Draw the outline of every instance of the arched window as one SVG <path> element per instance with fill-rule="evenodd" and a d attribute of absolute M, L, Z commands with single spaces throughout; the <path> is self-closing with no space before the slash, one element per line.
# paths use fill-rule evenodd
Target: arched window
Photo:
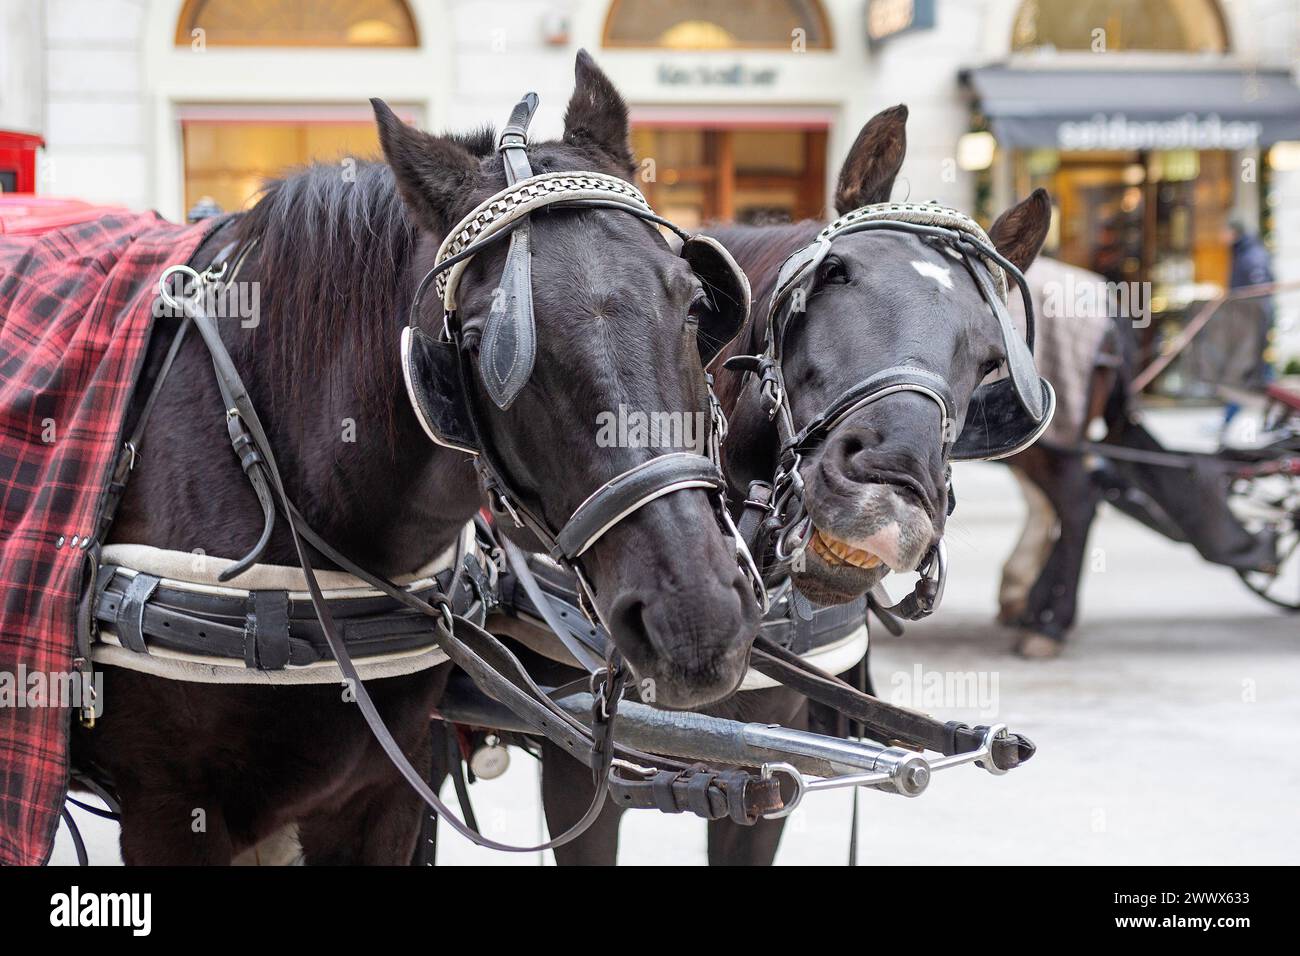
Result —
<path fill-rule="evenodd" d="M 1014 21 L 1012 47 L 1016 51 L 1041 49 L 1099 51 L 1167 51 L 1205 53 L 1226 53 L 1230 45 L 1225 23 L 1216 0 L 1024 0 Z"/>
<path fill-rule="evenodd" d="M 195 30 L 202 30 L 203 43 L 210 46 L 351 47 L 414 47 L 419 45 L 415 23 L 407 4 L 401 0 L 187 0 L 178 21 L 176 45 L 190 45 L 195 38 Z"/>
<path fill-rule="evenodd" d="M 677 50 L 760 49 L 789 49 L 800 44 L 806 49 L 828 49 L 832 46 L 829 23 L 818 0 L 750 0 L 741 4 L 730 0 L 613 0 L 606 20 L 603 41 L 606 47 L 663 48 Z"/>

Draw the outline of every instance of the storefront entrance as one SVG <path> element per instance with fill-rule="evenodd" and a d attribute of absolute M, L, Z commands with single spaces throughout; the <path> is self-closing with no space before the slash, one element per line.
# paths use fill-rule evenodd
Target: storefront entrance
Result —
<path fill-rule="evenodd" d="M 314 161 L 339 162 L 377 156 L 379 149 L 374 121 L 283 121 L 256 119 L 182 121 L 186 210 L 205 198 L 213 199 L 224 211 L 238 211 L 250 203 L 266 181 Z"/>
<path fill-rule="evenodd" d="M 1152 315 L 1180 310 L 1227 285 L 1230 270 L 1229 251 L 1223 237 L 1234 202 L 1233 154 L 1220 150 L 1077 152 L 1043 149 L 1017 151 L 1015 162 L 1016 194 L 1025 195 L 1035 187 L 1045 187 L 1059 206 L 1057 233 L 1049 242 L 1058 258 L 1095 272 L 1113 282 L 1150 283 Z"/>
<path fill-rule="evenodd" d="M 784 222 L 820 216 L 825 206 L 826 128 L 781 128 L 701 127 L 665 124 L 636 126 L 633 133 L 633 149 L 643 165 L 637 182 L 659 213 L 690 229 L 712 221 L 732 220 L 749 223 Z"/>

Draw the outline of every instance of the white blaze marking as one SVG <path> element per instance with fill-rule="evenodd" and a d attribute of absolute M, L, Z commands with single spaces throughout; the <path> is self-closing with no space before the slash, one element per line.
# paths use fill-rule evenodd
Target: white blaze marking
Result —
<path fill-rule="evenodd" d="M 921 275 L 932 279 L 950 290 L 954 287 L 950 270 L 946 267 L 938 265 L 925 261 L 912 261 L 910 265 Z"/>

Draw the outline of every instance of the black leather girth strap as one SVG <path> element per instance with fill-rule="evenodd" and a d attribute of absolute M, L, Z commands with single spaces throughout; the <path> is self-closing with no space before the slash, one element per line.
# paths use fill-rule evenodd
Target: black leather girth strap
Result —
<path fill-rule="evenodd" d="M 160 583 L 160 578 L 139 572 L 134 576 L 123 597 L 121 610 L 118 620 L 118 638 L 123 646 L 136 653 L 148 653 L 144 635 L 143 621 L 146 602 Z"/>
<path fill-rule="evenodd" d="M 264 670 L 277 670 L 285 668 L 290 660 L 289 619 L 289 600 L 287 591 L 255 590 L 250 593 L 250 605 L 245 634 L 245 661 L 248 666 Z"/>

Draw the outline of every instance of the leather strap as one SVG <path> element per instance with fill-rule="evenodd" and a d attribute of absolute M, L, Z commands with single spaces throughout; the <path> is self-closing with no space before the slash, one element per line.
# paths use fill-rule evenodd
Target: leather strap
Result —
<path fill-rule="evenodd" d="M 118 636 L 122 644 L 132 651 L 139 653 L 148 653 L 144 638 L 144 626 L 143 621 L 146 603 L 160 583 L 160 578 L 145 574 L 137 574 L 122 597 Z"/>
<path fill-rule="evenodd" d="M 555 603 L 544 591 L 529 567 L 527 559 L 517 545 L 503 537 L 500 544 L 509 566 L 527 595 L 529 602 L 570 654 L 590 675 L 602 669 L 604 657 L 608 655 L 609 643 L 599 630 L 591 641 L 601 645 L 599 657 L 594 649 L 578 637 L 573 628 L 565 621 Z M 562 613 L 571 615 L 576 613 L 580 620 L 586 620 L 575 607 Z"/>
<path fill-rule="evenodd" d="M 531 375 L 536 354 L 536 329 L 533 311 L 531 275 L 531 223 L 526 219 L 512 232 L 502 276 L 493 294 L 493 302 L 483 329 L 480 353 L 480 371 L 485 388 L 493 402 L 503 410 L 510 407 Z M 528 93 L 516 105 L 498 140 L 498 151 L 502 154 L 508 186 L 533 176 L 533 172 L 526 152 L 528 128 L 539 101 L 535 93 Z"/>
<path fill-rule="evenodd" d="M 552 557 L 572 561 L 580 556 L 623 518 L 662 496 L 685 488 L 699 488 L 721 493 L 726 487 L 716 462 L 704 456 L 681 451 L 656 457 L 615 477 L 592 493 L 573 513 L 565 525 L 556 536 Z"/>
<path fill-rule="evenodd" d="M 512 185 L 534 175 L 526 154 L 527 132 L 539 103 L 538 94 L 530 92 L 524 95 L 513 109 L 498 138 L 498 151 L 502 154 L 508 184 Z"/>
<path fill-rule="evenodd" d="M 245 635 L 246 647 L 246 663 L 251 667 L 267 670 L 277 670 L 285 668 L 290 659 L 289 634 L 289 599 L 286 591 L 258 590 L 250 592 L 250 611 Z"/>
<path fill-rule="evenodd" d="M 833 708 L 866 728 L 869 736 L 882 741 L 897 740 L 907 745 L 923 747 L 947 755 L 978 750 L 983 742 L 983 733 L 978 729 L 960 725 L 944 724 L 922 713 L 882 701 L 858 690 L 836 676 L 829 674 L 761 636 L 756 641 L 751 656 L 751 666 L 810 698 Z M 994 742 L 992 759 L 997 769 L 1008 770 L 1033 757 L 1036 747 L 1027 737 L 1010 734 Z"/>
<path fill-rule="evenodd" d="M 662 770 L 645 780 L 633 780 L 617 774 L 610 779 L 609 785 L 614 803 L 621 808 L 653 809 L 670 814 L 689 812 L 710 821 L 728 819 L 740 825 L 752 825 L 764 815 L 780 809 L 783 803 L 777 778 L 764 779 L 750 772 L 742 770 L 711 771 L 701 764 L 684 770 Z"/>
<path fill-rule="evenodd" d="M 256 591 L 239 594 L 203 593 L 162 584 L 154 588 L 145 601 L 141 621 L 144 647 L 132 647 L 121 637 L 128 612 L 123 604 L 133 579 L 114 565 L 101 566 L 93 614 L 100 625 L 116 632 L 122 645 L 144 654 L 152 648 L 244 661 L 247 666 L 258 667 L 255 636 L 260 627 L 265 641 L 272 632 L 284 645 L 289 657 L 283 666 L 301 666 L 332 659 L 310 601 L 286 601 L 284 630 L 277 623 L 269 632 L 266 611 L 256 614 Z M 372 656 L 435 646 L 433 624 L 427 616 L 396 604 L 387 595 L 368 598 L 327 598 L 338 614 L 345 642 L 356 656 Z M 451 569 L 437 574 L 434 585 L 415 592 L 421 597 L 450 592 L 454 614 L 470 613 L 484 584 L 453 589 Z M 476 560 L 468 555 L 463 564 L 466 582 L 483 575 Z"/>
<path fill-rule="evenodd" d="M 768 482 L 757 480 L 750 482 L 740 515 L 736 524 L 739 535 L 756 559 L 762 558 L 760 545 L 765 523 L 772 513 L 771 501 L 773 494 L 773 486 Z"/>
<path fill-rule="evenodd" d="M 900 391 L 918 392 L 935 401 L 944 420 L 956 422 L 956 408 L 947 382 L 934 372 L 914 366 L 894 366 L 875 373 L 848 390 L 829 408 L 813 419 L 788 442 L 789 447 L 798 448 L 832 431 L 837 424 L 864 406 Z M 951 439 L 945 439 L 945 445 L 951 445 Z"/>

